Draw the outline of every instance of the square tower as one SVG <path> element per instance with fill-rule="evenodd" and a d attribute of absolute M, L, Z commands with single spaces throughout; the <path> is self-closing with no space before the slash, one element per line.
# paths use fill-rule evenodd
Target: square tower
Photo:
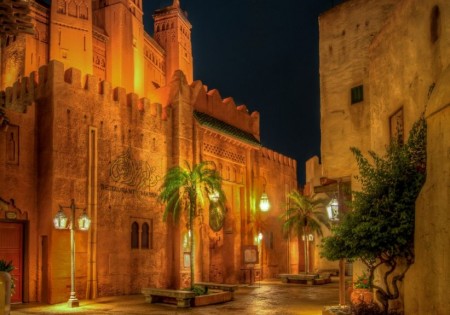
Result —
<path fill-rule="evenodd" d="M 188 84 L 192 83 L 193 79 L 193 63 L 191 41 L 191 25 L 187 18 L 186 13 L 181 10 L 179 0 L 174 0 L 172 5 L 155 11 L 153 16 L 154 20 L 154 36 L 159 45 L 165 49 L 166 53 L 166 77 L 168 82 L 170 81 L 173 75 L 176 70 L 182 70 L 186 77 Z"/>

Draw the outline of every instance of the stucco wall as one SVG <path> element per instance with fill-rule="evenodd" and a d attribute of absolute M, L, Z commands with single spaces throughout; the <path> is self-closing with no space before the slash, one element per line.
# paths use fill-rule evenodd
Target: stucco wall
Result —
<path fill-rule="evenodd" d="M 449 159 L 448 155 L 450 119 L 448 105 L 450 101 L 449 93 L 450 33 L 448 22 L 450 15 L 450 4 L 446 1 L 422 1 L 404 0 L 370 47 L 371 116 L 373 121 L 372 134 L 372 148 L 376 151 L 381 151 L 389 140 L 389 117 L 402 106 L 404 113 L 405 135 L 409 131 L 413 123 L 424 113 L 428 124 L 427 151 L 427 180 L 417 201 L 415 240 L 416 261 L 406 276 L 404 284 L 404 301 L 406 314 L 447 314 L 450 310 L 450 305 L 447 298 L 441 294 L 449 290 L 449 254 L 445 248 L 450 243 L 448 204 L 450 193 L 448 189 L 449 167 Z M 433 10 L 439 9 L 439 19 L 434 22 Z M 436 29 L 438 37 L 433 39 L 433 23 L 438 23 Z"/>
<path fill-rule="evenodd" d="M 368 67 L 369 59 L 368 48 L 374 36 L 380 30 L 398 1 L 394 0 L 370 1 L 358 0 L 344 2 L 319 16 L 319 43 L 321 122 L 321 159 L 323 170 L 322 176 L 335 178 L 357 174 L 353 156 L 349 149 L 353 146 L 357 147 L 364 151 L 370 148 L 370 130 L 371 124 L 370 115 L 370 96 L 369 71 Z M 364 97 L 362 102 L 351 104 L 351 88 L 362 85 Z"/>

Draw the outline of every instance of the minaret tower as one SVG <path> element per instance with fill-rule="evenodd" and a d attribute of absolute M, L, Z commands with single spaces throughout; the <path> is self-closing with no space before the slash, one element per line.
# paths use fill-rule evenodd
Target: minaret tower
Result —
<path fill-rule="evenodd" d="M 50 27 L 50 37 L 49 54 L 50 60 L 57 60 L 64 63 L 66 69 L 72 67 L 79 69 L 85 74 L 92 74 L 92 15 L 92 0 L 55 0 L 51 2 Z"/>
<path fill-rule="evenodd" d="M 105 31 L 108 37 L 106 48 L 106 80 L 111 82 L 114 87 L 124 87 L 128 93 L 133 92 L 141 96 L 144 95 L 144 32 L 143 18 L 142 0 L 94 0 L 94 24 Z"/>
<path fill-rule="evenodd" d="M 191 40 L 191 30 L 192 26 L 187 18 L 187 14 L 180 9 L 180 0 L 174 0 L 171 6 L 166 7 L 162 9 L 156 10 L 153 16 L 154 20 L 154 39 L 166 50 L 166 82 L 170 82 L 173 75 L 176 70 L 182 70 L 186 77 L 188 84 L 192 83 L 193 79 L 193 64 Z"/>

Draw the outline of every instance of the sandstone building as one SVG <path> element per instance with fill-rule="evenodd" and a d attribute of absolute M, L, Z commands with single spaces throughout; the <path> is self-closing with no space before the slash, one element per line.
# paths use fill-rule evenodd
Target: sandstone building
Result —
<path fill-rule="evenodd" d="M 450 302 L 443 292 L 448 292 L 450 280 L 448 244 L 450 244 L 449 222 L 450 140 L 450 22 L 450 2 L 443 0 L 424 1 L 418 0 L 348 0 L 319 16 L 319 25 L 321 113 L 321 166 L 316 157 L 307 162 L 307 181 L 314 190 L 329 193 L 338 193 L 338 183 L 346 183 L 354 189 L 360 188 L 355 178 L 358 168 L 349 148 L 355 146 L 366 152 L 370 150 L 381 153 L 393 138 L 404 141 L 415 121 L 424 113 L 428 125 L 427 148 L 427 179 L 416 204 L 415 249 L 415 263 L 405 276 L 402 296 L 405 314 L 446 314 L 450 312 Z M 319 265 L 326 266 L 328 262 L 320 261 Z"/>
<path fill-rule="evenodd" d="M 70 293 L 70 244 L 68 231 L 54 229 L 52 222 L 60 206 L 68 207 L 73 198 L 77 207 L 85 209 L 93 223 L 88 232 L 76 231 L 76 291 L 79 298 L 139 293 L 142 287 L 187 287 L 189 282 L 188 233 L 185 224 L 174 225 L 162 221 L 163 206 L 155 199 L 168 167 L 212 160 L 223 177 L 228 202 L 223 227 L 215 231 L 210 228 L 210 217 L 207 205 L 196 220 L 196 280 L 230 283 L 248 281 L 249 268 L 255 268 L 256 277 L 267 278 L 297 268 L 296 262 L 289 261 L 290 244 L 282 238 L 279 217 L 286 202 L 286 194 L 297 187 L 296 161 L 260 145 L 259 113 L 249 113 L 244 105 L 237 106 L 231 98 L 222 98 L 217 90 L 210 90 L 199 81 L 194 81 L 190 23 L 178 0 L 154 13 L 154 37 L 144 31 L 142 0 L 53 0 L 50 5 L 37 0 L 30 2 L 35 34 L 5 38 L 1 53 L 1 105 L 10 123 L 0 133 L 0 258 L 14 259 L 17 288 L 14 301 L 37 301 L 53 303 L 65 301 Z M 248 245 L 259 249 L 259 263 L 252 265 L 245 264 L 243 250 Z M 268 213 L 260 213 L 258 202 L 265 191 L 273 207 Z M 255 238 L 260 231 L 263 236 L 262 242 Z"/>

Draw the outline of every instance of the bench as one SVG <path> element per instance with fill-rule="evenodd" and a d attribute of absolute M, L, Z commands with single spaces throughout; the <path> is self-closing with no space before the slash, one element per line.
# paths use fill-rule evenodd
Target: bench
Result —
<path fill-rule="evenodd" d="M 297 282 L 302 283 L 310 284 L 310 285 L 314 284 L 314 280 L 318 278 L 318 274 L 278 274 L 281 279 L 283 283 Z"/>
<path fill-rule="evenodd" d="M 323 273 L 319 274 L 278 274 L 281 279 L 283 283 L 301 283 L 311 285 L 319 285 L 324 284 L 331 283 L 331 274 L 329 273 Z"/>
<path fill-rule="evenodd" d="M 331 273 L 319 273 L 319 274 L 318 278 L 314 279 L 314 283 L 315 285 L 319 285 L 324 284 L 331 283 Z"/>
<path fill-rule="evenodd" d="M 161 302 L 165 300 L 170 299 L 175 300 L 177 307 L 186 308 L 191 306 L 191 300 L 195 298 L 195 293 L 191 291 L 177 290 L 166 289 L 152 288 L 144 288 L 140 291 L 145 297 L 145 301 L 149 303 L 154 303 Z"/>
<path fill-rule="evenodd" d="M 225 291 L 227 291 L 231 293 L 232 299 L 234 299 L 234 291 L 236 291 L 238 287 L 237 285 L 225 284 L 214 283 L 204 282 L 200 282 L 193 284 L 196 286 L 200 286 L 205 288 L 206 289 L 215 289 Z"/>
<path fill-rule="evenodd" d="M 339 274 L 339 269 L 329 268 L 331 269 L 319 269 L 318 271 L 319 275 L 321 273 L 329 273 L 333 276 L 338 276 Z"/>

